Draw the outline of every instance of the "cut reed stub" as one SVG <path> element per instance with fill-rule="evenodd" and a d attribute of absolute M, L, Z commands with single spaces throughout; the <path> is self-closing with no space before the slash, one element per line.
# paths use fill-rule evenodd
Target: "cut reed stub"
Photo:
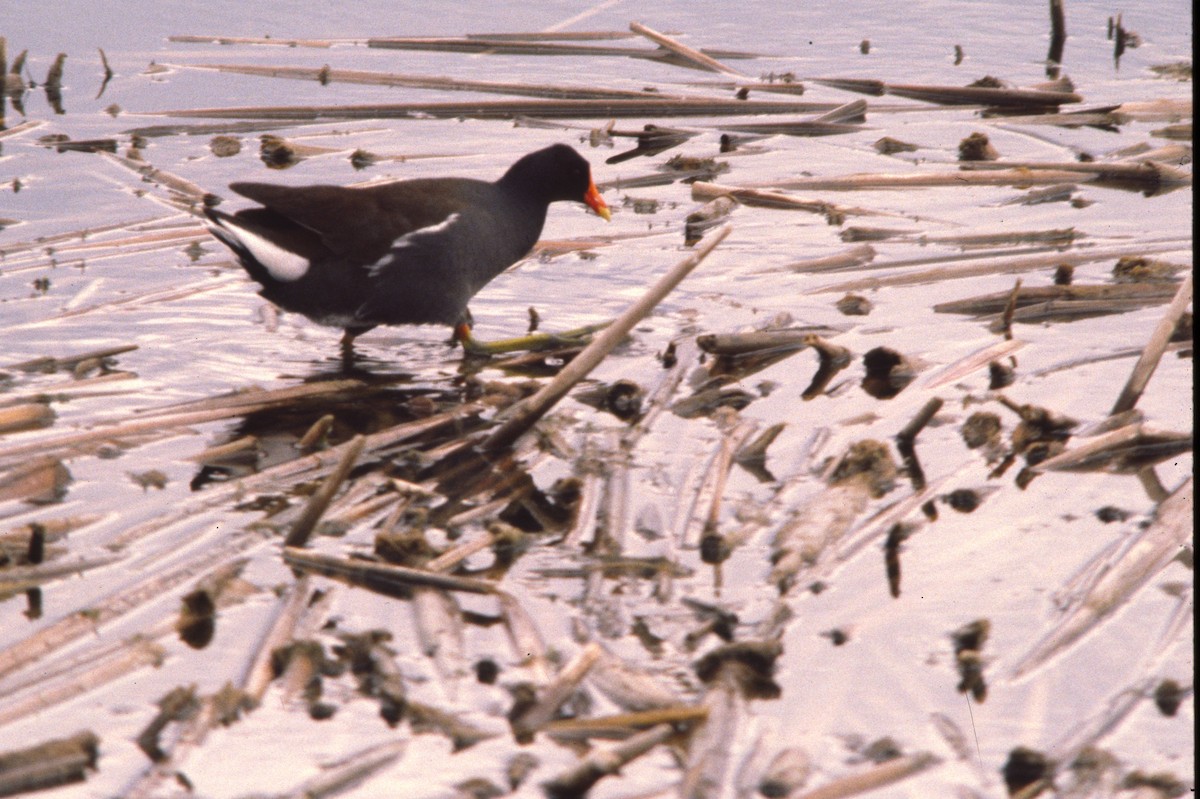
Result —
<path fill-rule="evenodd" d="M 46 741 L 27 748 L 0 753 L 0 795 L 8 796 L 86 781 L 88 772 L 97 770 L 100 744 L 100 738 L 89 730 L 64 738 Z"/>
<path fill-rule="evenodd" d="M 917 366 L 911 359 L 892 349 L 884 347 L 877 347 L 867 352 L 862 359 L 866 371 L 861 384 L 864 391 L 876 399 L 890 399 L 895 397 L 915 379 L 919 371 Z"/>

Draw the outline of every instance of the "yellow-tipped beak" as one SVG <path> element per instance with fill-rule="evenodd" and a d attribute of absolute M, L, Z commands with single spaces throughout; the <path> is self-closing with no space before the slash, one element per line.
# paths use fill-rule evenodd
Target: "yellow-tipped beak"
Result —
<path fill-rule="evenodd" d="M 598 215 L 607 221 L 611 221 L 611 212 L 593 182 L 589 179 L 589 186 L 587 191 L 584 196 L 583 201 Z"/>

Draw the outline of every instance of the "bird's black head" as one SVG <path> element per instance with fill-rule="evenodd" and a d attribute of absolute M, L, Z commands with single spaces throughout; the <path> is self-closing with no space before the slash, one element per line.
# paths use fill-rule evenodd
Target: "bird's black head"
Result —
<path fill-rule="evenodd" d="M 584 202 L 598 214 L 608 219 L 609 211 L 593 184 L 589 163 L 572 147 L 562 144 L 556 144 L 521 157 L 505 174 L 500 183 L 521 192 L 535 195 L 546 202 L 565 201 Z"/>

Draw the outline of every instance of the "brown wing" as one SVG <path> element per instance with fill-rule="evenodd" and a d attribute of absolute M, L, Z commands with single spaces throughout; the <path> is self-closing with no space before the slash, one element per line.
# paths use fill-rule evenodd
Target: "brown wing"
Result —
<path fill-rule="evenodd" d="M 406 181 L 354 188 L 326 185 L 305 186 L 303 190 L 283 185 L 248 182 L 232 183 L 230 187 L 233 191 L 318 234 L 325 245 L 335 254 L 365 264 L 373 263 L 383 256 L 398 238 L 419 229 L 439 224 L 449 216 L 483 199 L 490 184 L 466 179 L 416 179 Z"/>

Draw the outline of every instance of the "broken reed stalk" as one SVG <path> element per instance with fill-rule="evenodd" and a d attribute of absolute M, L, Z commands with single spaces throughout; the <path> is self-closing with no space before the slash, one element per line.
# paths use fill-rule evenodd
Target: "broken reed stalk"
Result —
<path fill-rule="evenodd" d="M 1113 181 L 1128 181 L 1135 184 L 1149 184 L 1161 181 L 1169 185 L 1187 185 L 1191 183 L 1191 174 L 1170 166 L 1148 159 L 1143 159 L 1136 162 L 1016 162 L 1012 161 L 994 162 L 971 161 L 960 164 L 962 170 L 972 172 L 984 172 L 998 170 L 1028 170 L 1032 171 L 1071 172 L 1092 176 L 1092 178 Z"/>
<path fill-rule="evenodd" d="M 677 539 L 678 545 L 687 546 L 693 543 L 691 531 L 700 502 L 707 501 L 708 507 L 704 515 L 700 537 L 702 556 L 706 562 L 718 562 L 724 559 L 723 554 L 706 552 L 706 544 L 713 541 L 720 545 L 719 530 L 720 514 L 726 485 L 736 454 L 758 427 L 758 421 L 744 420 L 722 431 L 722 436 L 693 500 Z"/>
<path fill-rule="evenodd" d="M 631 31 L 645 37 L 653 42 L 702 69 L 741 78 L 747 77 L 744 73 L 727 66 L 699 51 L 682 44 L 676 40 L 644 25 L 636 21 L 630 23 L 629 27 Z"/>
<path fill-rule="evenodd" d="M 841 799 L 862 794 L 893 784 L 916 774 L 941 762 L 940 758 L 929 752 L 919 752 L 915 754 L 901 756 L 836 779 L 810 791 L 800 793 L 796 799 Z"/>
<path fill-rule="evenodd" d="M 420 649 L 431 660 L 444 690 L 452 698 L 457 699 L 460 681 L 465 678 L 469 670 L 463 620 L 463 611 L 455 596 L 440 590 L 424 588 L 415 588 L 407 605 L 412 619 L 415 636 Z"/>
<path fill-rule="evenodd" d="M 93 634 L 103 625 L 126 614 L 189 580 L 196 579 L 226 565 L 229 561 L 267 543 L 270 534 L 262 530 L 243 531 L 218 543 L 166 572 L 153 573 L 147 578 L 114 592 L 85 611 L 77 611 L 0 651 L 0 677 L 24 667 L 65 645 L 86 635 Z"/>
<path fill-rule="evenodd" d="M 344 451 L 340 460 L 316 492 L 312 495 L 284 541 L 284 547 L 304 547 L 317 523 L 328 507 L 334 496 L 354 466 L 363 450 L 366 440 L 362 434 L 355 436 Z"/>
<path fill-rule="evenodd" d="M 109 384 L 137 379 L 138 375 L 134 372 L 122 371 L 113 371 L 93 377 L 79 378 L 70 378 L 40 386 L 38 390 L 31 390 L 24 394 L 15 395 L 11 398 L 17 402 L 44 402 L 48 399 L 52 402 L 68 402 L 79 398 L 113 396 L 126 396 L 137 391 L 133 387 L 118 389 L 108 388 Z"/>
<path fill-rule="evenodd" d="M 80 575 L 89 570 L 109 565 L 126 557 L 122 554 L 110 553 L 64 562 L 57 561 L 25 566 L 7 566 L 0 571 L 0 596 L 5 596 L 53 581 L 65 576 L 76 574 Z"/>
<path fill-rule="evenodd" d="M 351 442 L 347 442 L 333 447 L 281 463 L 237 481 L 215 487 L 154 517 L 127 529 L 108 543 L 109 548 L 119 549 L 206 509 L 220 506 L 234 497 L 240 498 L 250 492 L 265 490 L 281 490 L 290 481 L 320 477 L 335 465 Z M 482 405 L 473 403 L 414 422 L 408 422 L 368 435 L 365 450 L 370 453 L 383 450 L 447 424 L 461 422 L 483 409 Z"/>
<path fill-rule="evenodd" d="M 165 171 L 145 162 L 102 151 L 100 155 L 123 167 L 140 175 L 143 179 L 177 192 L 183 195 L 193 202 L 202 203 L 204 198 L 208 193 L 198 185 L 186 179 Z"/>
<path fill-rule="evenodd" d="M 1137 403 L 1155 370 L 1182 316 L 1191 302 L 1193 294 L 1193 275 L 1189 272 L 1164 315 L 1154 330 L 1119 397 L 1110 412 L 1110 416 L 1132 409 Z"/>
<path fill-rule="evenodd" d="M 1133 246 L 1089 249 L 1081 246 L 1070 252 L 1062 252 L 1052 247 L 1034 248 L 1006 254 L 989 251 L 982 253 L 961 253 L 955 255 L 872 263 L 872 269 L 877 270 L 937 263 L 946 263 L 933 268 L 887 276 L 858 279 L 819 287 L 812 290 L 812 293 L 844 292 L 893 286 L 913 285 L 927 282 L 967 278 L 988 275 L 1013 274 L 1067 265 L 1075 266 L 1129 256 L 1141 256 L 1191 248 L 1191 242 L 1181 241 L 1175 242 L 1148 242 Z"/>
<path fill-rule="evenodd" d="M 727 664 L 709 683 L 700 704 L 708 713 L 706 720 L 693 734 L 689 742 L 687 759 L 678 792 L 680 799 L 701 799 L 720 794 L 719 788 L 727 785 L 733 757 L 731 742 L 737 739 L 739 722 L 746 717 L 748 700 L 743 696 L 731 669 Z"/>
<path fill-rule="evenodd" d="M 85 781 L 89 772 L 97 769 L 100 745 L 100 738 L 88 729 L 66 738 L 48 740 L 24 749 L 0 753 L 0 796 L 11 796 Z"/>
<path fill-rule="evenodd" d="M 812 82 L 844 90 L 876 96 L 888 94 L 924 101 L 940 105 L 979 105 L 1010 108 L 1030 107 L 1035 108 L 1055 108 L 1061 105 L 1082 102 L 1083 98 L 1073 92 L 1053 90 L 997 87 L 890 84 L 876 79 L 834 79 L 812 78 Z"/>
<path fill-rule="evenodd" d="M 599 780 L 606 776 L 619 773 L 621 768 L 665 742 L 677 733 L 673 724 L 661 724 L 631 736 L 623 742 L 601 750 L 592 751 L 574 766 L 541 786 L 550 799 L 565 799 L 569 797 L 580 797 L 586 795 Z"/>
<path fill-rule="evenodd" d="M 1192 433 L 1171 433 L 1148 428 L 1143 422 L 1134 422 L 1088 437 L 1074 437 L 1072 447 L 1031 467 L 1035 471 L 1118 471 L 1131 450 L 1157 448 L 1164 450 L 1159 459 L 1168 458 L 1180 451 L 1190 451 L 1192 447 Z M 1140 471 L 1140 467 L 1144 468 L 1145 460 L 1138 458 L 1134 468 Z M 1104 421 L 1129 418 L 1124 414 L 1119 417 L 1111 417 Z"/>
<path fill-rule="evenodd" d="M 601 655 L 601 647 L 594 642 L 587 645 L 546 685 L 540 691 L 536 701 L 523 713 L 512 721 L 513 730 L 518 739 L 528 739 L 545 726 L 578 688 L 582 681 Z"/>
<path fill-rule="evenodd" d="M 579 717 L 551 720 L 542 729 L 559 743 L 597 738 L 619 738 L 630 734 L 633 730 L 645 729 L 662 724 L 690 725 L 705 721 L 708 715 L 708 709 L 702 706 L 675 704 L 669 706 L 606 716 L 583 718 Z"/>
<path fill-rule="evenodd" d="M 1051 41 L 1047 59 L 1060 65 L 1067 36 L 1065 22 L 1064 0 L 1050 0 L 1051 34 Z"/>
<path fill-rule="evenodd" d="M 265 410 L 267 406 L 280 405 L 311 398 L 324 397 L 366 388 L 367 384 L 357 378 L 345 378 L 307 384 L 287 386 L 283 388 L 265 390 L 254 386 L 200 399 L 142 409 L 136 413 L 143 418 L 152 418 L 177 414 L 218 410 L 239 409 L 245 413 Z"/>
<path fill-rule="evenodd" d="M 240 683 L 248 698 L 256 705 L 260 703 L 270 683 L 275 677 L 272 661 L 276 652 L 290 642 L 300 621 L 306 612 L 311 598 L 310 581 L 307 576 L 301 576 L 287 588 L 287 592 L 277 603 L 275 618 L 257 646 L 255 654 Z"/>
<path fill-rule="evenodd" d="M 277 407 L 280 403 L 274 400 L 269 400 L 262 404 L 251 401 L 244 404 L 187 412 L 171 413 L 139 419 L 113 423 L 107 426 L 63 434 L 47 440 L 36 440 L 0 449 L 0 459 L 7 459 L 34 453 L 48 453 L 83 444 L 115 439 L 137 434 L 222 420 L 252 412 Z"/>
<path fill-rule="evenodd" d="M 599 87 L 527 84 L 454 79 L 446 77 L 377 72 L 360 70 L 336 70 L 326 67 L 318 68 L 232 64 L 184 64 L 183 68 L 207 70 L 276 78 L 317 81 L 323 84 L 337 82 L 434 90 L 479 92 L 556 99 L 596 100 L 601 99 L 623 99 L 646 100 L 646 93 L 641 91 L 598 88 Z M 655 95 L 661 99 L 680 99 L 665 95 Z"/>
<path fill-rule="evenodd" d="M 85 241 L 114 231 L 137 230 L 143 226 L 170 221 L 179 218 L 178 212 L 167 216 L 145 217 L 140 219 L 72 231 L 36 239 L 14 242 L 0 248 L 0 256 L 8 262 L 18 260 L 22 257 L 42 257 L 48 250 L 66 241 Z"/>
<path fill-rule="evenodd" d="M 1013 339 L 1000 341 L 986 346 L 947 366 L 933 375 L 923 384 L 926 389 L 935 389 L 956 381 L 992 362 L 1011 354 L 1025 346 L 1025 342 Z"/>
<path fill-rule="evenodd" d="M 1022 281 L 1018 278 L 1010 292 L 1001 315 L 1000 324 L 1000 331 L 1006 341 L 1013 339 L 1012 330 L 1013 315 L 1016 311 L 1020 293 Z"/>
<path fill-rule="evenodd" d="M 670 399 L 698 357 L 698 352 L 694 337 L 688 336 L 681 339 L 673 340 L 667 349 L 673 362 L 655 387 L 647 393 L 641 418 L 620 436 L 620 445 L 629 452 L 636 444 L 651 428 L 662 412 L 668 408 Z M 664 356 L 664 366 L 670 360 Z"/>
<path fill-rule="evenodd" d="M 1190 477 L 1157 507 L 1152 524 L 1132 536 L 1120 554 L 1089 587 L 1085 595 L 1076 602 L 1050 632 L 1019 660 L 1011 673 L 1011 680 L 1020 679 L 1074 645 L 1106 618 L 1123 606 L 1144 586 L 1183 551 L 1192 537 L 1194 516 L 1194 480 Z"/>
<path fill-rule="evenodd" d="M 95 252 L 110 249 L 126 252 L 135 246 L 157 244 L 163 247 L 184 245 L 196 240 L 201 240 L 209 234 L 199 223 L 180 228 L 155 230 L 120 238 L 95 241 L 86 241 L 54 247 L 55 263 L 61 263 L 70 254 Z"/>
<path fill-rule="evenodd" d="M 829 218 L 838 218 L 846 216 L 896 216 L 895 214 L 858 207 L 843 206 L 823 200 L 809 200 L 780 193 L 745 187 L 732 187 L 701 181 L 692 182 L 691 195 L 693 199 L 701 201 L 723 196 L 731 197 L 743 205 L 779 209 L 792 209 L 812 212 L 824 215 Z"/>
<path fill-rule="evenodd" d="M 788 101 L 763 101 L 714 98 L 692 98 L 666 99 L 649 96 L 642 99 L 573 100 L 569 99 L 543 100 L 403 103 L 395 104 L 232 107 L 180 109 L 149 113 L 149 115 L 188 118 L 301 121 L 306 120 L 343 120 L 421 117 L 441 118 L 509 119 L 521 116 L 544 118 L 637 118 L 659 116 L 709 116 L 804 113 L 815 109 L 813 104 Z M 820 105 L 814 110 L 827 110 L 827 105 Z"/>
<path fill-rule="evenodd" d="M 127 643 L 117 650 L 95 656 L 79 671 L 68 675 L 69 679 L 52 680 L 49 675 L 38 675 L 36 690 L 26 690 L 22 696 L 16 691 L 6 691 L 4 700 L 0 707 L 0 727 L 22 718 L 51 708 L 129 675 L 146 666 L 160 667 L 166 658 L 166 650 L 154 641 L 138 639 Z"/>
<path fill-rule="evenodd" d="M 103 348 L 60 358 L 45 356 L 4 366 L 5 369 L 31 372 L 38 371 L 49 372 L 70 369 L 84 361 L 107 358 L 137 350 L 139 345 L 131 344 Z"/>
<path fill-rule="evenodd" d="M 251 37 L 196 35 L 170 35 L 167 41 L 176 43 L 211 44 L 227 45 L 242 44 L 269 45 L 291 47 L 330 48 L 336 43 L 362 44 L 364 40 L 360 39 L 290 39 L 270 37 Z"/>
<path fill-rule="evenodd" d="M 1019 291 L 1016 304 L 1018 309 L 1039 304 L 1043 305 L 1056 301 L 1065 301 L 1071 304 L 1093 300 L 1100 307 L 1109 306 L 1116 310 L 1131 305 L 1145 306 L 1169 303 L 1178 291 L 1178 285 L 1173 283 L 1117 283 L 1095 285 L 1039 286 L 1023 288 Z M 1004 311 L 1012 297 L 1012 290 L 938 303 L 932 307 L 936 313 L 960 313 L 981 316 Z"/>
<path fill-rule="evenodd" d="M 1067 183 L 1074 181 L 1110 183 L 1118 186 L 1153 191 L 1191 184 L 1190 176 L 1181 170 L 1150 162 L 1138 164 L 1081 164 L 1070 162 L 1047 164 L 1028 163 L 1015 166 L 1001 161 L 986 167 L 964 165 L 958 170 L 904 174 L 872 173 L 823 177 L 819 176 L 796 178 L 740 188 L 804 190 L 847 191 L 874 189 L 937 188 L 1007 185 L 1026 187 Z"/>
<path fill-rule="evenodd" d="M 496 452 L 508 447 L 526 432 L 612 351 L 623 338 L 671 292 L 675 286 L 705 259 L 732 230 L 732 226 L 726 225 L 707 237 L 693 253 L 678 263 L 652 287 L 633 305 L 607 327 L 548 383 L 534 395 L 513 406 L 505 419 L 480 445 L 485 452 Z"/>
<path fill-rule="evenodd" d="M 23 133 L 33 130 L 46 123 L 43 121 L 37 121 L 29 120 L 5 129 L 0 130 L 0 139 L 8 138 Z M 0 73 L 0 81 L 4 78 Z"/>
<path fill-rule="evenodd" d="M 514 659 L 530 670 L 539 684 L 547 684 L 551 678 L 551 668 L 546 645 L 534 620 L 521 602 L 513 595 L 498 589 L 496 595 L 499 601 L 502 616 Z"/>
<path fill-rule="evenodd" d="M 912 483 L 914 492 L 921 493 L 927 486 L 927 481 L 915 449 L 916 438 L 942 407 L 945 402 L 939 397 L 933 397 L 928 400 L 920 410 L 895 437 L 898 452 L 902 457 L 906 471 Z M 893 596 L 897 595 L 894 589 Z"/>
<path fill-rule="evenodd" d="M 232 274 L 216 277 L 206 277 L 201 280 L 167 289 L 160 289 L 97 303 L 81 305 L 83 298 L 80 293 L 75 300 L 51 321 L 54 321 L 97 313 L 136 308 L 188 298 L 223 289 L 236 283 L 243 283 L 244 279 L 241 275 Z M 129 256 L 129 250 L 86 260 L 89 265 L 102 258 Z M 140 248 L 135 252 L 146 252 L 167 248 L 161 245 L 150 249 Z M 211 268 L 221 268 L 224 264 L 214 263 Z M 29 326 L 44 324 L 38 321 Z M 58 268 L 65 266 L 59 261 Z"/>
<path fill-rule="evenodd" d="M 921 409 L 905 426 L 896 436 L 897 441 L 913 443 L 919 434 L 943 406 L 945 401 L 938 397 L 933 397 L 927 401 Z"/>
<path fill-rule="evenodd" d="M 280 795 L 280 799 L 317 799 L 336 796 L 352 789 L 377 772 L 391 764 L 403 755 L 410 741 L 406 737 L 399 740 L 385 741 L 354 753 L 348 757 L 324 769 L 318 774 L 308 779 L 290 791 Z"/>
<path fill-rule="evenodd" d="M 417 587 L 434 588 L 480 594 L 494 594 L 499 590 L 495 584 L 486 580 L 448 575 L 417 569 L 367 561 L 353 560 L 314 553 L 304 549 L 287 547 L 283 551 L 284 562 L 290 567 L 309 573 L 318 574 L 354 586 L 366 587 L 387 595 L 403 596 L 411 589 Z"/>
<path fill-rule="evenodd" d="M 555 42 L 546 36 L 519 36 L 503 35 L 492 37 L 481 35 L 462 38 L 444 37 L 383 37 L 367 39 L 366 45 L 371 47 L 477 53 L 493 55 L 574 56 L 602 57 L 609 56 L 638 58 L 667 63 L 681 62 L 679 55 L 660 47 L 652 49 Z M 722 58 L 756 58 L 756 54 L 740 51 L 710 50 L 708 54 Z M 624 35 L 598 38 L 629 38 Z"/>
<path fill-rule="evenodd" d="M 20 704 L 34 713 L 100 686 L 109 675 L 114 680 L 127 676 L 133 667 L 129 664 L 159 649 L 160 639 L 179 634 L 179 614 L 161 617 L 139 630 L 137 635 L 128 639 L 113 637 L 97 639 L 30 672 L 0 680 L 0 726 L 14 719 L 12 708 Z M 245 564 L 235 560 L 220 567 L 202 578 L 196 585 L 196 590 L 201 591 L 214 600 L 218 613 L 237 604 L 245 598 L 239 592 L 224 590 L 220 584 L 223 576 L 234 575 Z M 131 654 L 134 649 L 148 649 L 139 656 Z M 123 668 L 113 665 L 119 661 L 126 664 Z M 22 694 L 31 695 L 29 700 L 21 699 Z M 227 587 L 233 580 L 226 580 L 223 586 Z M 160 660 L 166 653 L 160 651 Z"/>

